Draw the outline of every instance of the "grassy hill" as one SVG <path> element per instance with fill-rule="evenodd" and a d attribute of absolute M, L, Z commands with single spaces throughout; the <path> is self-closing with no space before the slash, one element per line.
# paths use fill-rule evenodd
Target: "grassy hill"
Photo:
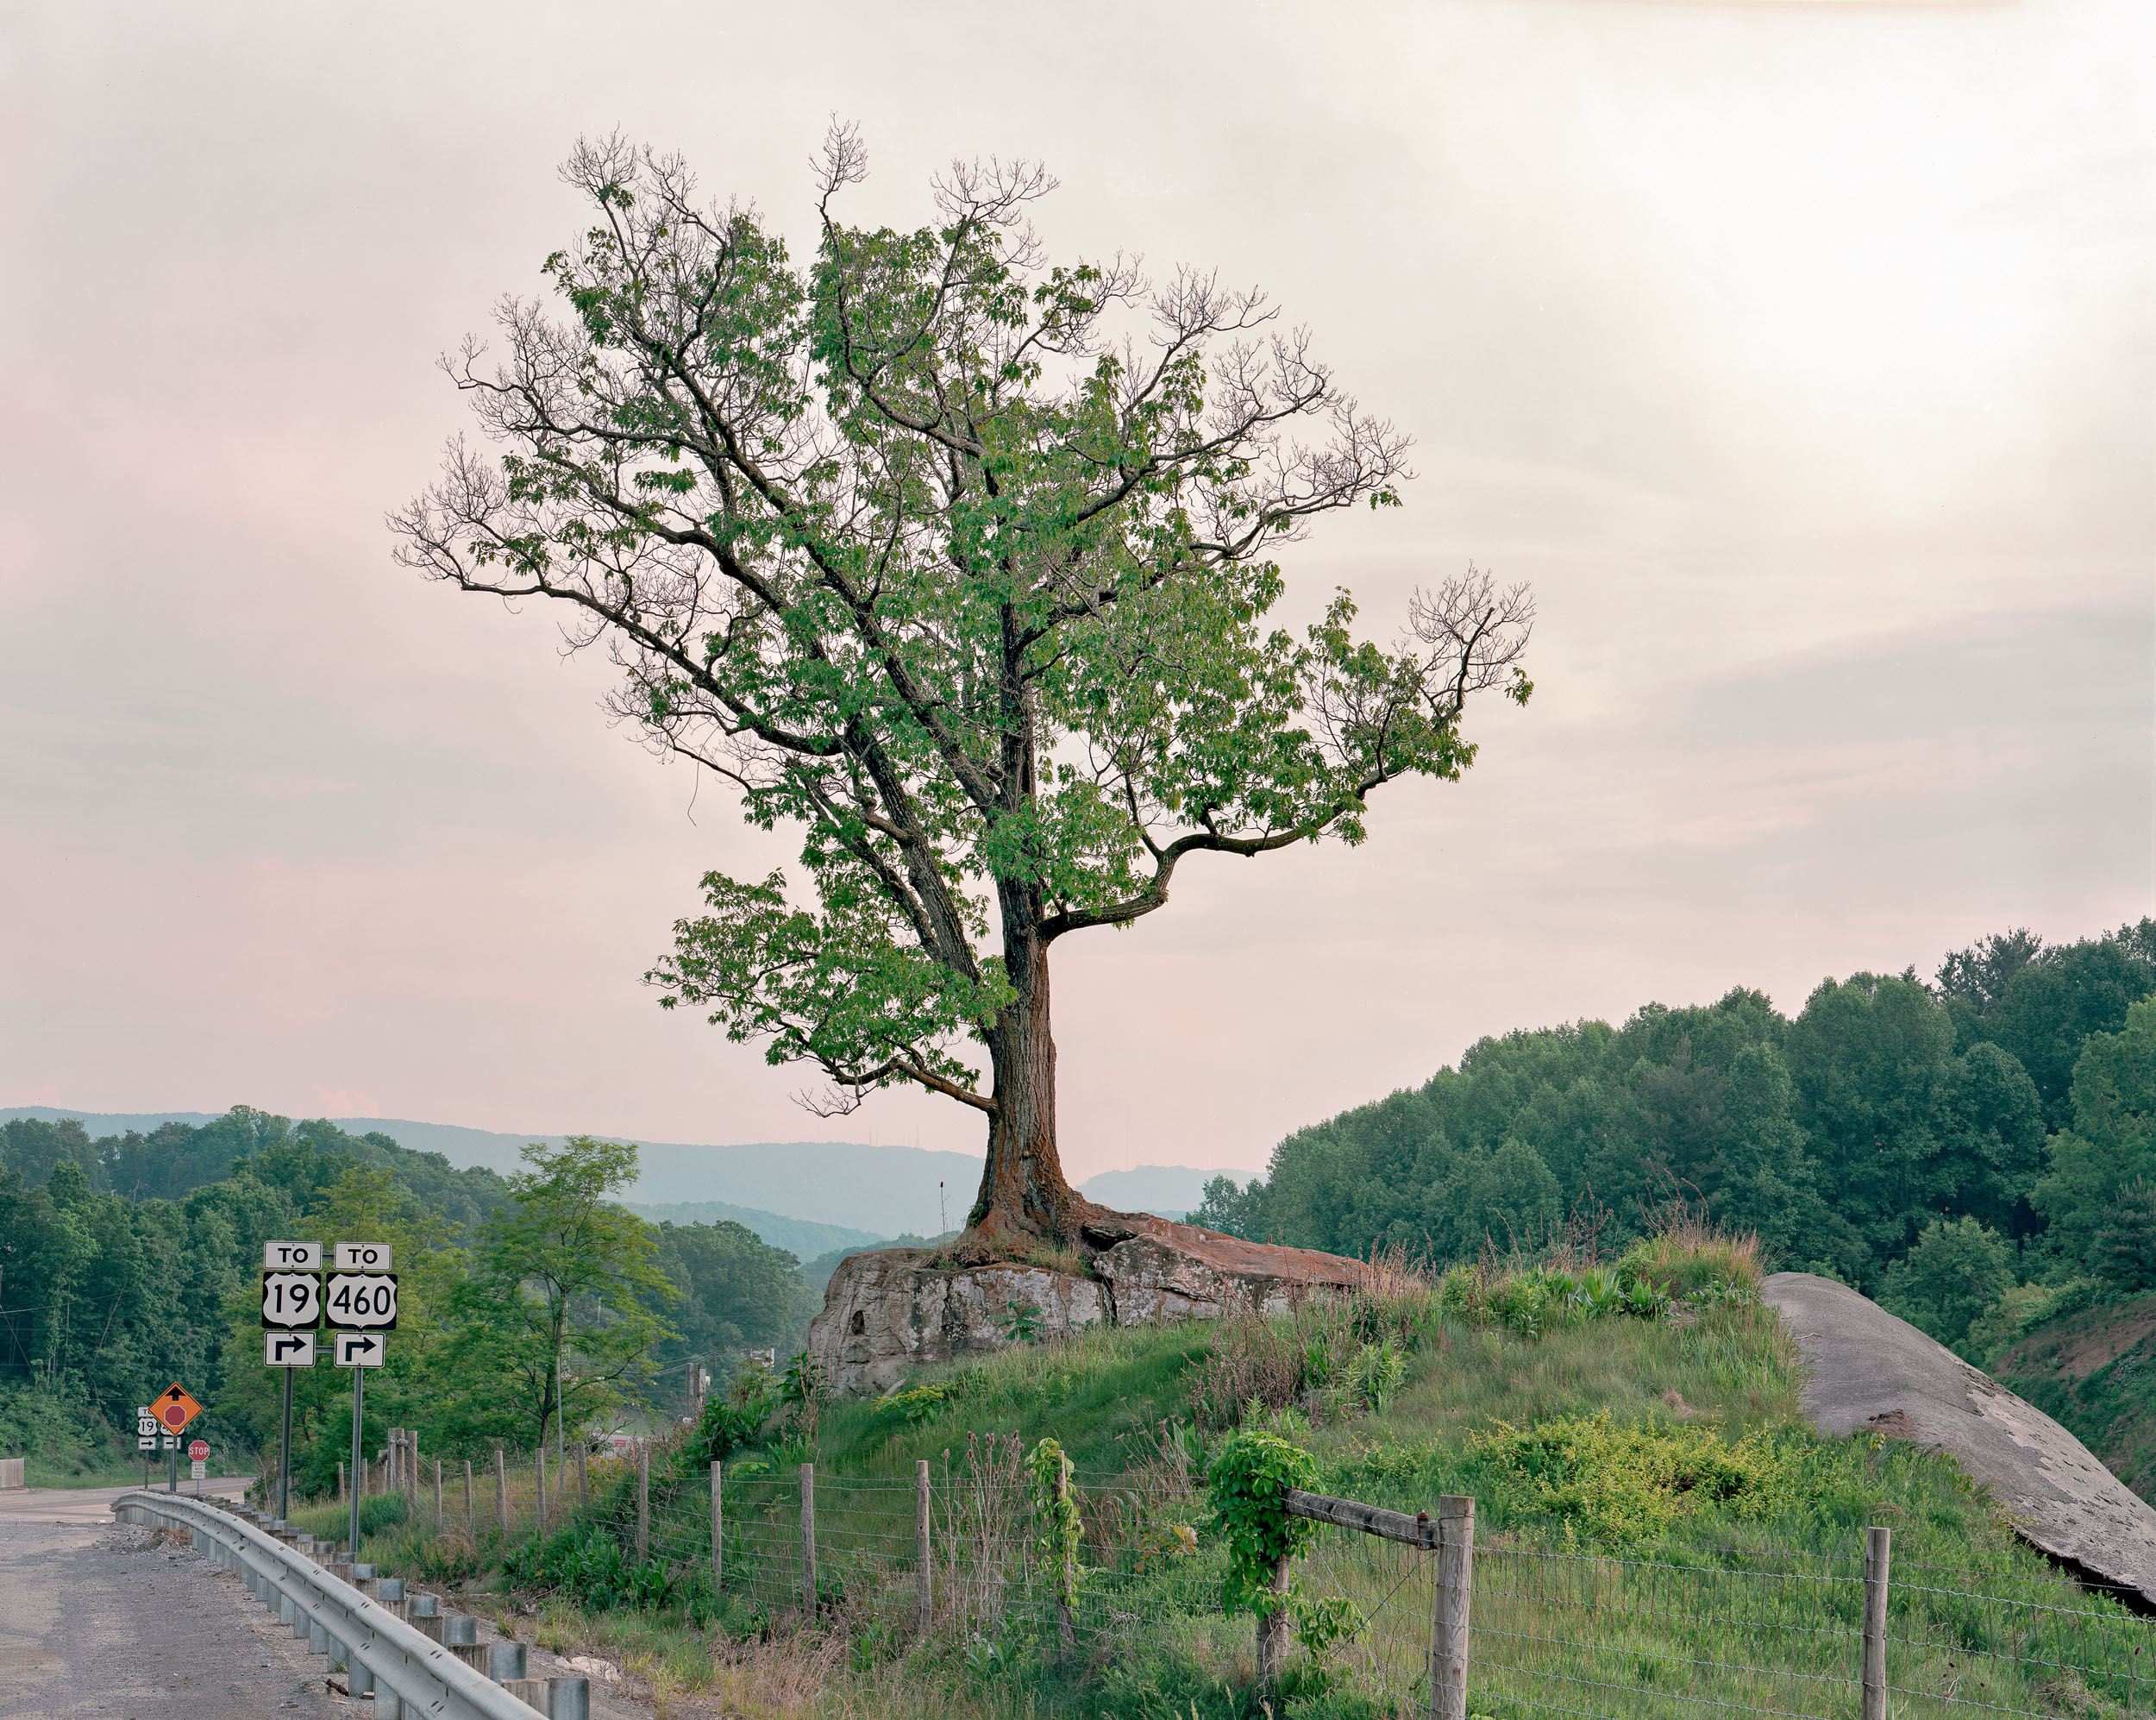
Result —
<path fill-rule="evenodd" d="M 2103 1714 L 2145 1661 L 2147 1626 L 2077 1587 L 2024 1545 L 1949 1459 L 1881 1438 L 1821 1439 L 1798 1415 L 1799 1366 L 1745 1249 L 1698 1236 L 1649 1241 L 1611 1270 L 1552 1260 L 1452 1273 L 1287 1317 L 1087 1333 L 1070 1342 L 1018 1347 L 975 1365 L 925 1370 L 887 1398 L 783 1410 L 746 1441 L 711 1441 L 718 1420 L 654 1458 L 655 1570 L 693 1571 L 707 1515 L 706 1459 L 728 1461 L 729 1588 L 718 1594 L 652 1578 L 644 1606 L 624 1605 L 618 1552 L 635 1520 L 630 1478 L 599 1489 L 580 1528 L 509 1552 L 506 1576 L 542 1600 L 538 1637 L 615 1654 L 671 1699 L 709 1697 L 726 1713 L 1144 1717 L 1145 1720 L 1366 1720 L 1416 1711 L 1413 1685 L 1428 1642 L 1429 1572 L 1419 1556 L 1335 1530 L 1300 1563 L 1307 1598 L 1352 1608 L 1353 1630 L 1325 1660 L 1299 1651 L 1283 1704 L 1254 1687 L 1250 1621 L 1220 1610 L 1226 1554 L 1208 1516 L 1206 1466 L 1239 1435 L 1265 1432 L 1306 1451 L 1319 1489 L 1413 1512 L 1456 1492 L 1477 1500 L 1477 1619 L 1490 1619 L 1472 1711 L 1500 1720 L 1567 1707 L 1565 1679 L 1598 1683 L 1593 1712 L 1673 1717 L 1734 1704 L 1798 1713 L 1835 1711 L 1859 1600 L 1865 1525 L 1890 1523 L 1896 1543 L 1894 1683 L 1925 1695 L 1895 1711 L 1929 1716 L 1936 1692 L 2018 1711 Z M 1006 1547 L 993 1621 L 919 1639 L 910 1628 L 913 1474 L 924 1459 L 938 1479 L 938 1535 L 970 1534 L 975 1589 L 994 1544 Z M 1025 1455 L 1052 1437 L 1075 1462 L 1086 1576 L 1073 1601 L 1076 1650 L 1065 1656 L 1029 1571 L 1036 1518 Z M 799 1535 L 794 1465 L 815 1461 L 818 1526 L 843 1604 L 821 1630 L 794 1629 L 784 1563 Z M 379 1548 L 414 1570 L 446 1562 L 411 1531 Z M 1529 1642 L 1539 1660 L 1507 1671 L 1507 1644 Z"/>

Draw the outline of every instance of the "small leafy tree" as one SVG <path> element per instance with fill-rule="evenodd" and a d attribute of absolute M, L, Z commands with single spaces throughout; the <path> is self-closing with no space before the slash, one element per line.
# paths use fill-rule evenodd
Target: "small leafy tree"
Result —
<path fill-rule="evenodd" d="M 1473 571 L 1413 600 L 1406 634 L 1389 649 L 1357 637 L 1344 591 L 1300 635 L 1265 623 L 1286 587 L 1277 555 L 1326 513 L 1398 505 L 1407 438 L 1360 406 L 1262 297 L 1185 269 L 1156 286 L 1127 259 L 1050 264 L 1026 218 L 1051 181 L 1031 165 L 956 166 L 936 185 L 934 216 L 911 230 L 844 225 L 837 204 L 866 169 L 858 138 L 836 129 L 820 166 L 818 251 L 802 267 L 751 207 L 705 203 L 685 165 L 614 139 L 580 144 L 563 173 L 592 210 L 586 235 L 546 261 L 565 317 L 524 301 L 503 307 L 498 363 L 474 340 L 446 365 L 501 458 L 453 445 L 441 480 L 392 521 L 406 564 L 470 593 L 558 603 L 571 649 L 604 648 L 622 675 L 614 714 L 731 786 L 749 823 L 800 831 L 802 877 L 705 876 L 705 913 L 682 920 L 650 981 L 774 1062 L 811 1064 L 829 1083 L 805 1103 L 838 1112 L 890 1083 L 915 1083 L 979 1111 L 987 1124 L 987 1165 L 958 1254 L 980 1259 L 1049 1238 L 1106 1246 L 1134 1229 L 1069 1188 L 1058 1157 L 1049 953 L 1058 940 L 1156 913 L 1192 855 L 1257 856 L 1328 837 L 1360 843 L 1370 793 L 1402 775 L 1456 779 L 1476 755 L 1459 727 L 1470 698 L 1494 687 L 1524 703 L 1530 598 Z"/>
<path fill-rule="evenodd" d="M 514 1202 L 495 1215 L 475 1241 L 473 1273 L 459 1294 L 475 1351 L 502 1372 L 523 1378 L 524 1409 L 541 1444 L 571 1402 L 592 1409 L 611 1399 L 620 1383 L 649 1374 L 652 1344 L 672 1334 L 652 1304 L 669 1303 L 680 1293 L 656 1265 L 654 1228 L 610 1198 L 636 1177 L 636 1147 L 578 1136 L 555 1148 L 534 1143 L 521 1152 L 529 1169 L 508 1178 Z M 573 1354 L 579 1364 L 575 1382 L 564 1380 L 564 1358 Z"/>

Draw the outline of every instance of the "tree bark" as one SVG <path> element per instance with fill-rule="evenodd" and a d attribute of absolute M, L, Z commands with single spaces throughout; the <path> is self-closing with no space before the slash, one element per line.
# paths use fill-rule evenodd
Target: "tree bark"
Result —
<path fill-rule="evenodd" d="M 991 1122 L 982 1183 L 958 1251 L 967 1259 L 983 1260 L 1044 1241 L 1077 1242 L 1075 1223 L 1083 1203 L 1069 1187 L 1061 1169 L 1056 1131 L 1056 1054 L 1051 1029 L 1050 990 L 1046 945 L 1020 916 L 1029 917 L 1024 891 L 1008 889 L 1005 894 L 1006 961 L 1016 997 L 999 1017 L 987 1036 L 996 1106 Z"/>

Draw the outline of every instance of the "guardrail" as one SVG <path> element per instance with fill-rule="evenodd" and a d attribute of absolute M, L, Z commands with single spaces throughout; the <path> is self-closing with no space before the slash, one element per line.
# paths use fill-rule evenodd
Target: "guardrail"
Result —
<path fill-rule="evenodd" d="M 532 1720 L 536 1713 L 555 1720 L 589 1720 L 589 1688 L 585 1679 L 526 1679 L 522 1643 L 476 1644 L 475 1620 L 434 1612 L 439 1635 L 416 1628 L 395 1610 L 404 1601 L 401 1581 L 383 1579 L 381 1596 L 370 1598 L 303 1550 L 210 1500 L 133 1490 L 114 1500 L 112 1509 L 121 1521 L 184 1529 L 206 1556 L 238 1573 L 250 1590 L 335 1667 L 346 1669 L 351 1695 L 373 1694 L 378 1720 Z"/>

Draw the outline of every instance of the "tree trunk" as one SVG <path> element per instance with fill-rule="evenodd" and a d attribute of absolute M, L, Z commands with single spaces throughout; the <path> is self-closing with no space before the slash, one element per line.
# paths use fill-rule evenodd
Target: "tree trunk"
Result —
<path fill-rule="evenodd" d="M 997 1110 L 992 1120 L 982 1183 L 958 1251 L 968 1259 L 983 1260 L 1045 1241 L 1076 1242 L 1075 1223 L 1083 1203 L 1069 1187 L 1061 1168 L 1056 1133 L 1056 1053 L 1052 1037 L 1047 951 L 1037 934 L 1012 925 L 1026 904 L 1012 901 L 1012 891 L 1006 898 L 1006 961 L 1016 996 L 998 1019 L 987 1036 Z"/>

